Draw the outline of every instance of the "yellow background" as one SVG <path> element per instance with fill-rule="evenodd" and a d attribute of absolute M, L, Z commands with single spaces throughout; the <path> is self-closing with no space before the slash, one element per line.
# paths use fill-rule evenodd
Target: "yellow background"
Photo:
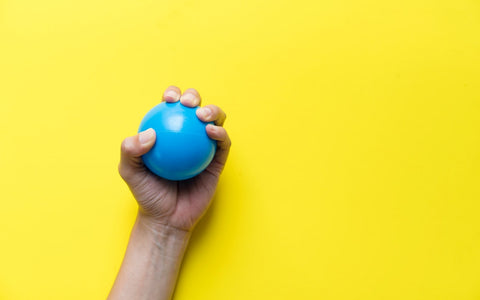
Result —
<path fill-rule="evenodd" d="M 480 2 L 473 0 L 445 1 L 430 0 L 384 1 L 377 0 L 273 1 L 172 0 L 78 1 L 50 0 L 42 1 L 0 0 L 0 299 L 105 299 L 120 265 L 136 211 L 135 201 L 118 175 L 119 145 L 125 136 L 134 134 L 143 115 L 160 101 L 162 92 L 169 84 L 198 88 L 206 104 L 218 104 L 228 113 L 227 128 L 234 144 L 212 208 L 195 231 L 177 286 L 176 299 L 480 299 Z"/>

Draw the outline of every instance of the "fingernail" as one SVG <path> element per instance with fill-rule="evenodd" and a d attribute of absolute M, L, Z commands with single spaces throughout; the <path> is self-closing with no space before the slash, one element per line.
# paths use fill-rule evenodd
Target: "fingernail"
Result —
<path fill-rule="evenodd" d="M 154 130 L 151 128 L 148 129 L 139 133 L 139 139 L 140 143 L 144 145 L 144 144 L 148 144 L 150 142 L 154 135 Z"/>
<path fill-rule="evenodd" d="M 170 90 L 165 93 L 165 98 L 170 98 L 172 100 L 178 100 L 179 98 L 179 96 L 177 92 L 173 90 Z"/>
<path fill-rule="evenodd" d="M 198 100 L 196 96 L 194 94 L 190 93 L 185 93 L 185 94 L 181 96 L 181 100 L 184 101 L 185 101 L 190 104 L 195 106 L 198 105 Z"/>
<path fill-rule="evenodd" d="M 211 128 L 209 129 L 215 131 L 216 130 L 214 125 L 210 124 L 207 124 L 206 128 Z"/>
<path fill-rule="evenodd" d="M 204 119 L 206 119 L 211 116 L 212 112 L 209 108 L 205 107 L 204 108 L 200 108 L 198 111 L 199 115 Z"/>

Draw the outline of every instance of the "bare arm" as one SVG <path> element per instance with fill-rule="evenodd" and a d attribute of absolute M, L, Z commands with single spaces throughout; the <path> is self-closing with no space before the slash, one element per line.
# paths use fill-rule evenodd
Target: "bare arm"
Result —
<path fill-rule="evenodd" d="M 130 239 L 121 268 L 111 292 L 109 299 L 171 299 L 174 289 L 183 256 L 190 236 L 189 232 L 165 226 L 156 226 L 151 224 L 139 213 L 131 234 Z"/>
<path fill-rule="evenodd" d="M 197 110 L 197 115 L 203 122 L 213 121 L 216 125 L 207 125 L 206 129 L 209 137 L 217 141 L 217 150 L 214 158 L 210 164 L 202 173 L 191 179 L 178 182 L 166 180 L 151 173 L 142 163 L 141 156 L 150 150 L 155 142 L 155 132 L 150 129 L 128 138 L 123 141 L 119 169 L 120 174 L 128 185 L 139 205 L 139 209 L 136 221 L 132 231 L 123 262 L 108 299 L 112 300 L 125 299 L 171 299 L 173 294 L 182 260 L 192 231 L 195 225 L 209 207 L 212 198 L 220 175 L 227 159 L 231 143 L 227 133 L 222 126 L 225 119 L 225 113 L 215 105 L 209 105 Z M 192 107 L 200 105 L 200 96 L 195 89 L 187 89 L 182 96 L 179 88 L 171 86 L 164 93 L 163 100 L 170 102 L 180 101 L 185 105 Z"/>

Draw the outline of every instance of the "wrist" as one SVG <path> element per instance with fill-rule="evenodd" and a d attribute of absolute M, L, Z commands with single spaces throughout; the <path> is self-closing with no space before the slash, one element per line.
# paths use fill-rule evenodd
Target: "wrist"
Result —
<path fill-rule="evenodd" d="M 141 235 L 145 236 L 156 243 L 163 243 L 168 242 L 171 244 L 178 245 L 187 244 L 191 235 L 191 232 L 186 230 L 180 229 L 163 223 L 144 213 L 139 210 L 137 217 L 135 228 Z"/>
<path fill-rule="evenodd" d="M 184 253 L 187 247 L 190 235 L 189 231 L 182 230 L 155 222 L 139 212 L 134 227 L 133 227 L 123 263 L 116 281 L 112 289 L 109 299 L 170 299 L 174 289 L 177 276 L 180 268 Z"/>

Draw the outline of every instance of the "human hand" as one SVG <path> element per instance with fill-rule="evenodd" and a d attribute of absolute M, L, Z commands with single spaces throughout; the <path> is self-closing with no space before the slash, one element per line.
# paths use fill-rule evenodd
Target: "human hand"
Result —
<path fill-rule="evenodd" d="M 141 156 L 149 151 L 155 143 L 155 131 L 151 128 L 134 136 L 128 137 L 121 144 L 121 160 L 119 166 L 119 173 L 131 190 L 139 205 L 139 216 L 152 225 L 167 226 L 190 232 L 208 208 L 215 191 L 219 177 L 223 169 L 229 153 L 231 142 L 226 130 L 222 127 L 226 117 L 225 113 L 218 107 L 214 105 L 208 105 L 196 111 L 197 116 L 201 121 L 208 122 L 213 121 L 215 125 L 210 124 L 206 126 L 207 135 L 217 141 L 217 151 L 211 163 L 202 173 L 190 179 L 182 181 L 170 181 L 157 176 L 148 170 L 142 161 Z M 199 93 L 194 89 L 186 89 L 182 96 L 179 87 L 169 86 L 163 94 L 163 101 L 172 102 L 180 101 L 184 106 L 197 107 L 202 102 Z"/>

